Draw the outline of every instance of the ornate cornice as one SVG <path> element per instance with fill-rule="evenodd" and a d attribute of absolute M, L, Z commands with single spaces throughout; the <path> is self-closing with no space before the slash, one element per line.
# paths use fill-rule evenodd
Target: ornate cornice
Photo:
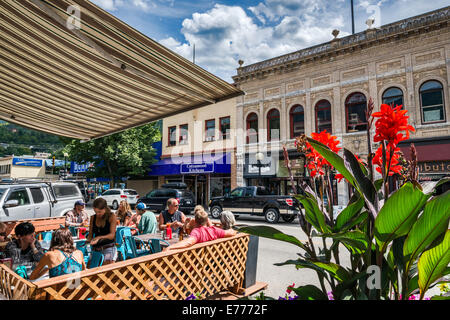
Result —
<path fill-rule="evenodd" d="M 268 73 L 277 72 L 290 71 L 309 61 L 313 61 L 327 57 L 334 56 L 366 47 L 373 46 L 383 42 L 392 40 L 402 36 L 404 37 L 448 26 L 450 15 L 450 6 L 413 17 L 402 20 L 374 29 L 370 29 L 342 38 L 334 39 L 329 42 L 307 48 L 291 53 L 246 66 L 237 68 L 237 75 L 232 77 L 236 84 L 251 79 L 265 77 Z"/>

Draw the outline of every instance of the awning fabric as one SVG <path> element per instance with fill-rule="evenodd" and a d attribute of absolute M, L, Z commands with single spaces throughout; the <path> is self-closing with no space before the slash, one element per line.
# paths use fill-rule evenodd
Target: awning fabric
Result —
<path fill-rule="evenodd" d="M 100 137 L 243 94 L 240 90 L 159 44 L 87 0 L 0 0 L 0 119 L 34 129 L 63 136 L 87 140 Z M 77 8 L 80 14 L 77 20 Z"/>
<path fill-rule="evenodd" d="M 231 153 L 218 153 L 213 155 L 209 154 L 202 154 L 190 156 L 182 156 L 162 159 L 156 163 L 150 166 L 149 176 L 169 175 L 192 174 L 222 173 L 226 174 L 231 173 Z"/>

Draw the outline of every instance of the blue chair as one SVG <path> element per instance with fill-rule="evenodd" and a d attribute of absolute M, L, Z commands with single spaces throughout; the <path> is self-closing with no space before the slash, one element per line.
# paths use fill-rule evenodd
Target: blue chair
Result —
<path fill-rule="evenodd" d="M 77 241 L 76 244 L 76 249 L 80 250 L 83 254 L 84 260 L 86 264 L 87 264 L 89 260 L 90 254 L 91 253 L 87 246 L 86 241 Z"/>
<path fill-rule="evenodd" d="M 131 251 L 131 255 L 130 258 L 134 258 L 150 254 L 152 252 L 146 249 L 137 249 L 136 243 L 136 239 L 134 237 L 130 236 L 125 236 L 124 239 L 125 245 L 127 250 Z"/>
<path fill-rule="evenodd" d="M 76 237 L 77 235 L 77 231 L 76 227 L 72 226 L 69 226 L 69 229 L 73 237 Z"/>
<path fill-rule="evenodd" d="M 161 242 L 163 242 L 167 244 L 167 246 L 171 245 L 165 240 L 156 238 L 153 238 L 148 240 L 148 244 L 150 248 L 152 253 L 158 253 L 162 251 L 161 244 Z"/>
<path fill-rule="evenodd" d="M 133 254 L 132 249 L 128 246 L 125 245 L 124 237 L 132 237 L 131 229 L 132 230 L 133 229 L 137 230 L 137 234 L 139 234 L 139 232 L 137 229 L 129 227 L 121 227 L 120 229 L 116 230 L 116 244 L 118 252 L 121 254 L 122 260 L 125 260 L 129 258 L 134 258 Z M 144 244 L 144 242 L 141 243 Z"/>
<path fill-rule="evenodd" d="M 96 251 L 92 251 L 91 256 L 89 268 L 94 268 L 102 266 L 104 261 L 104 255 L 100 252 Z"/>
<path fill-rule="evenodd" d="M 51 241 L 53 232 L 51 231 L 47 231 L 45 232 L 41 232 L 42 237 L 42 241 Z"/>

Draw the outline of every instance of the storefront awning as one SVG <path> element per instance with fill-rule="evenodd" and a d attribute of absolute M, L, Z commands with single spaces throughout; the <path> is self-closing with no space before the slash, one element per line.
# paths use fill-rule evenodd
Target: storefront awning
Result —
<path fill-rule="evenodd" d="M 213 155 L 209 154 L 175 157 L 163 159 L 150 166 L 151 171 L 148 174 L 152 176 L 167 175 L 194 174 L 201 174 L 218 173 L 227 174 L 231 173 L 231 153 L 219 153 Z"/>
<path fill-rule="evenodd" d="M 2 34 L 0 38 L 0 119 L 34 129 L 58 135 L 87 140 L 101 137 L 243 94 L 240 90 L 164 47 L 90 2 L 83 0 L 9 0 L 0 2 L 0 28 Z"/>

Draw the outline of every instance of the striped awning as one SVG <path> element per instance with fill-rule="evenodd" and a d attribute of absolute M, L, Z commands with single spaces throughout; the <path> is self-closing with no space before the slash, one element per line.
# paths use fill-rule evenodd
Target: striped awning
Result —
<path fill-rule="evenodd" d="M 213 75 L 139 32 L 89 1 L 77 0 L 1 0 L 0 8 L 0 119 L 45 132 L 85 140 L 94 139 L 176 114 L 241 95 L 243 92 L 227 82 Z"/>

